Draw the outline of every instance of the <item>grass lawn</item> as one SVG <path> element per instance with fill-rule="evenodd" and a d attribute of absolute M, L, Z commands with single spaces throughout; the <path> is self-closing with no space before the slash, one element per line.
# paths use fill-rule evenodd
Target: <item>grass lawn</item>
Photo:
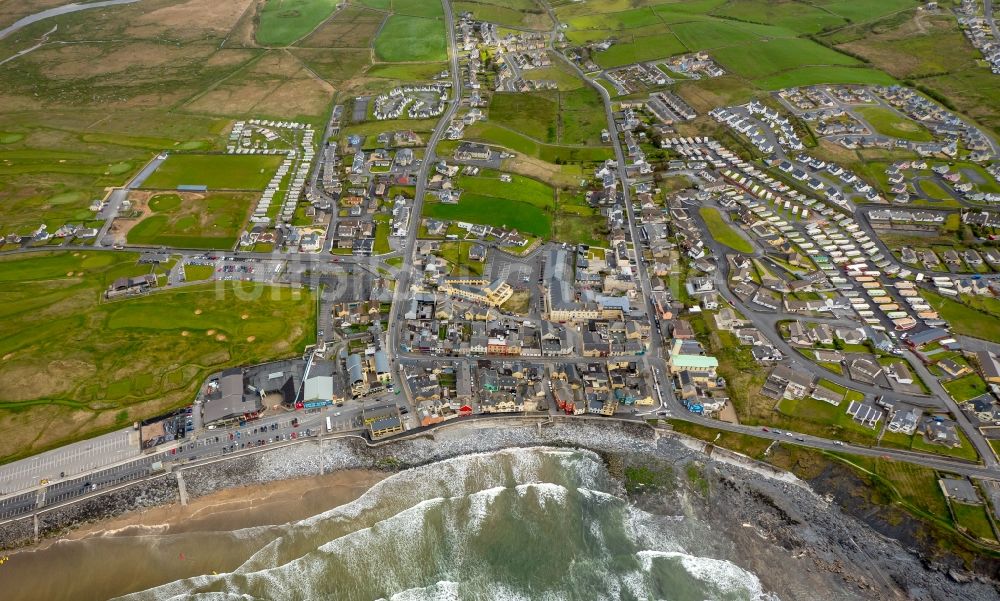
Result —
<path fill-rule="evenodd" d="M 702 207 L 699 212 L 705 222 L 711 236 L 718 242 L 727 246 L 740 253 L 749 254 L 753 252 L 753 248 L 750 242 L 748 241 L 728 224 L 724 220 L 720 212 L 716 209 L 709 207 Z"/>
<path fill-rule="evenodd" d="M 910 449 L 917 451 L 949 456 L 974 461 L 980 460 L 978 454 L 963 432 L 959 429 L 957 429 L 961 445 L 955 448 L 949 447 L 942 445 L 929 443 L 925 441 L 922 435 L 913 435 Z"/>
<path fill-rule="evenodd" d="M 338 4 L 337 0 L 267 0 L 259 14 L 259 20 L 255 34 L 258 43 L 267 46 L 287 46 L 308 34 L 330 15 Z"/>
<path fill-rule="evenodd" d="M 942 445 L 929 443 L 924 440 L 922 434 L 908 435 L 900 433 L 893 433 L 887 431 L 883 435 L 879 445 L 888 448 L 896 448 L 940 455 L 974 461 L 978 461 L 978 454 L 963 434 L 959 431 L 960 438 L 962 445 L 956 449 Z"/>
<path fill-rule="evenodd" d="M 151 213 L 130 229 L 126 237 L 130 244 L 177 247 L 182 248 L 205 248 L 228 249 L 234 247 L 257 196 L 251 193 L 183 194 L 166 193 L 152 196 L 148 203 Z"/>
<path fill-rule="evenodd" d="M 556 82 L 559 90 L 564 91 L 579 89 L 585 86 L 585 82 L 572 71 L 557 57 L 553 57 L 553 66 L 530 70 L 523 72 L 523 76 L 526 80 L 533 81 L 547 80 Z"/>
<path fill-rule="evenodd" d="M 546 238 L 550 235 L 552 223 L 550 215 L 532 204 L 515 200 L 470 194 L 464 194 L 458 204 L 450 204 L 435 202 L 424 203 L 423 217 L 483 224 L 498 227 L 510 227 L 522 232 Z"/>
<path fill-rule="evenodd" d="M 519 201 L 528 203 L 542 209 L 549 210 L 554 206 L 554 191 L 552 187 L 542 182 L 523 176 L 511 174 L 511 182 L 502 182 L 497 173 L 484 173 L 479 176 L 462 176 L 458 178 L 457 187 L 463 189 L 465 193 Z"/>
<path fill-rule="evenodd" d="M 263 190 L 270 181 L 283 159 L 278 155 L 172 154 L 145 180 L 142 187 L 146 189 L 165 189 L 174 190 L 180 185 L 205 185 L 210 190 Z"/>
<path fill-rule="evenodd" d="M 194 265 L 188 264 L 183 266 L 185 281 L 191 282 L 211 279 L 216 271 L 212 265 Z"/>
<path fill-rule="evenodd" d="M 391 229 L 391 216 L 382 214 L 375 216 L 374 220 L 376 225 L 374 246 L 373 249 L 374 254 L 384 254 L 390 252 L 391 249 L 388 240 Z"/>
<path fill-rule="evenodd" d="M 225 367 L 298 354 L 312 339 L 316 305 L 309 291 L 261 286 L 241 292 L 237 284 L 206 284 L 153 293 L 147 296 L 104 302 L 100 294 L 116 278 L 150 273 L 150 265 L 136 265 L 137 255 L 89 252 L 55 252 L 48 255 L 0 259 L 0 358 L 0 381 L 20 383 L 0 390 L 0 458 L 6 461 L 113 428 L 121 422 L 115 417 L 125 409 L 129 422 L 190 402 L 199 383 L 212 371 Z"/>
<path fill-rule="evenodd" d="M 839 406 L 835 406 L 829 403 L 813 399 L 794 400 L 790 399 L 783 399 L 778 406 L 778 410 L 783 414 L 801 419 L 819 425 L 832 427 L 836 429 L 853 433 L 853 435 L 870 444 L 874 441 L 877 431 L 858 424 L 846 412 L 846 401 Z"/>
<path fill-rule="evenodd" d="M 724 431 L 672 418 L 669 422 L 675 431 L 703 440 L 707 441 L 754 458 L 762 459 L 764 451 L 770 446 L 772 440 L 738 433 Z"/>
<path fill-rule="evenodd" d="M 380 60 L 388 62 L 427 62 L 444 61 L 448 58 L 446 36 L 443 20 L 395 14 L 387 20 L 374 43 L 375 53 Z"/>
<path fill-rule="evenodd" d="M 874 128 L 877 132 L 890 137 L 919 142 L 933 141 L 933 135 L 922 125 L 912 120 L 907 117 L 887 108 L 879 106 L 856 107 L 857 113 Z"/>
<path fill-rule="evenodd" d="M 951 201 L 953 198 L 941 184 L 935 180 L 929 179 L 921 179 L 915 183 L 919 190 L 925 194 L 930 199 L 941 201 Z"/>
<path fill-rule="evenodd" d="M 857 401 L 863 400 L 864 396 L 861 392 L 847 388 L 829 380 L 821 379 L 819 382 L 820 385 L 831 390 L 845 395 L 844 402 Z M 846 410 L 846 405 L 842 407 Z"/>
<path fill-rule="evenodd" d="M 989 541 L 996 542 L 996 538 L 984 505 L 969 505 L 952 501 L 951 504 L 956 523 L 967 530 L 976 537 Z"/>
<path fill-rule="evenodd" d="M 943 384 L 944 387 L 957 402 L 963 402 L 984 394 L 988 392 L 988 386 L 977 373 L 973 373 Z"/>
<path fill-rule="evenodd" d="M 980 302 L 980 307 L 976 308 L 929 291 L 923 290 L 922 295 L 940 315 L 944 319 L 949 322 L 953 330 L 957 333 L 979 338 L 995 342 L 1000 342 L 1000 312 L 987 312 L 990 307 Z M 976 297 L 968 297 L 971 302 Z"/>
<path fill-rule="evenodd" d="M 438 254 L 453 266 L 452 275 L 469 275 L 482 276 L 484 268 L 484 263 L 477 261 L 473 261 L 469 260 L 469 251 L 475 243 L 471 242 L 444 242 L 440 245 Z"/>

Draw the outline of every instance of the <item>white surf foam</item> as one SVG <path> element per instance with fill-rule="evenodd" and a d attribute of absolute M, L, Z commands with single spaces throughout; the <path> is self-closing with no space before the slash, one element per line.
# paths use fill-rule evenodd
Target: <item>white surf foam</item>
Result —
<path fill-rule="evenodd" d="M 743 591 L 750 595 L 754 601 L 779 601 L 776 597 L 765 592 L 758 578 L 753 574 L 728 561 L 707 557 L 700 557 L 681 552 L 645 550 L 637 554 L 642 562 L 643 569 L 647 571 L 651 570 L 653 561 L 658 558 L 677 560 L 691 576 L 712 586 L 722 593 Z"/>

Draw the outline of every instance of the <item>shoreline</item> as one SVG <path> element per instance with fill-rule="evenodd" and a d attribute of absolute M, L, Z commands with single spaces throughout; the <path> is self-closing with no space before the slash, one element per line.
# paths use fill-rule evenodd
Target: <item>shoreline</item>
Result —
<path fill-rule="evenodd" d="M 741 541 L 740 559 L 783 599 L 809 599 L 808 594 L 798 591 L 791 575 L 773 568 L 793 560 L 816 581 L 835 582 L 855 588 L 862 594 L 841 599 L 914 599 L 912 591 L 937 589 L 950 593 L 934 599 L 995 600 L 997 583 L 937 565 L 828 502 L 809 484 L 786 472 L 734 453 L 706 454 L 707 443 L 677 433 L 659 437 L 648 425 L 571 422 L 542 427 L 513 421 L 469 422 L 452 428 L 375 447 L 350 439 L 332 439 L 320 445 L 300 445 L 183 470 L 190 503 L 184 513 L 176 502 L 179 496 L 175 477 L 159 478 L 149 491 L 124 491 L 96 507 L 83 507 L 46 518 L 49 535 L 76 542 L 141 532 L 145 528 L 164 528 L 162 518 L 187 513 L 197 522 L 218 524 L 232 516 L 255 511 L 267 515 L 267 508 L 282 504 L 302 504 L 302 491 L 330 481 L 361 496 L 371 485 L 402 470 L 469 454 L 487 454 L 514 447 L 572 447 L 600 453 L 616 478 L 625 481 L 624 465 L 662 465 L 683 480 L 685 466 L 695 465 L 710 476 L 713 494 L 703 500 L 694 517 L 729 532 Z M 640 493 L 631 500 L 640 508 L 666 509 L 663 498 Z M 23 548 L 16 553 L 43 552 L 54 544 L 44 541 L 38 545 Z M 956 571 L 969 582 L 959 584 Z M 12 534 L 0 529 L 0 537 Z"/>
<path fill-rule="evenodd" d="M 71 531 L 61 538 L 42 541 L 35 548 L 42 550 L 58 542 L 84 540 L 88 538 L 129 534 L 130 530 L 177 534 L 198 531 L 214 531 L 284 524 L 303 519 L 355 500 L 390 474 L 369 470 L 345 470 L 327 474 L 272 481 L 223 489 L 195 499 L 183 506 L 178 502 L 148 508 L 87 524 Z M 323 495 L 323 500 L 315 499 L 319 495 Z"/>

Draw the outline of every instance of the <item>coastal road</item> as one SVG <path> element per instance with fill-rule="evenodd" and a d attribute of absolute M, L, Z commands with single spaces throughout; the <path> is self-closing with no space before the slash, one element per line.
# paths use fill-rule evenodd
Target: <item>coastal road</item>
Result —
<path fill-rule="evenodd" d="M 155 473 L 154 465 L 161 462 L 165 467 L 186 465 L 193 462 L 222 457 L 231 454 L 270 450 L 274 445 L 307 438 L 307 430 L 311 430 L 314 436 L 326 436 L 361 432 L 364 427 L 361 417 L 362 407 L 341 408 L 332 406 L 321 409 L 282 413 L 251 422 L 241 427 L 202 430 L 191 437 L 162 445 L 154 452 L 143 454 L 139 451 L 137 433 L 130 429 L 91 439 L 4 466 L 0 470 L 0 521 L 22 517 L 55 504 L 73 501 L 124 483 L 136 481 Z M 326 417 L 330 417 L 332 430 L 326 431 Z M 299 425 L 291 425 L 296 417 Z"/>
<path fill-rule="evenodd" d="M 138 433 L 128 428 L 54 449 L 25 459 L 0 466 L 0 496 L 35 487 L 43 480 L 56 481 L 61 477 L 74 477 L 105 466 L 131 460 L 140 456 Z"/>

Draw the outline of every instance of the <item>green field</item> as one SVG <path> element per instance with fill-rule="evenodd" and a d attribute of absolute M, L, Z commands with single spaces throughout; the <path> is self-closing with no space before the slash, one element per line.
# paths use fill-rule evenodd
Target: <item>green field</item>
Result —
<path fill-rule="evenodd" d="M 145 181 L 141 187 L 147 189 L 174 190 L 180 185 L 205 185 L 210 190 L 263 190 L 270 181 L 283 159 L 279 155 L 171 154 Z"/>
<path fill-rule="evenodd" d="M 388 62 L 434 62 L 443 61 L 448 58 L 447 43 L 443 20 L 395 14 L 386 21 L 374 43 L 375 53 L 380 60 Z"/>
<path fill-rule="evenodd" d="M 793 69 L 808 66 L 852 66 L 861 64 L 858 60 L 827 48 L 811 40 L 791 38 L 793 39 L 777 39 L 743 45 L 720 48 L 714 51 L 715 58 L 728 70 L 749 79 L 762 78 Z"/>
<path fill-rule="evenodd" d="M 447 62 L 436 62 L 434 63 L 408 64 L 389 64 L 383 63 L 372 65 L 366 72 L 366 76 L 402 81 L 415 81 L 423 82 L 430 79 L 449 68 Z"/>
<path fill-rule="evenodd" d="M 443 5 L 439 2 L 423 0 L 391 0 L 391 8 L 392 12 L 403 15 L 432 18 L 439 18 L 443 17 Z"/>
<path fill-rule="evenodd" d="M 954 332 L 994 342 L 1000 342 L 1000 306 L 982 303 L 976 308 L 929 291 L 921 291 L 924 297 L 934 309 L 938 311 L 942 319 L 948 321 Z M 976 301 L 976 297 L 968 297 L 970 302 Z"/>
<path fill-rule="evenodd" d="M 515 131 L 496 125 L 488 123 L 480 123 L 466 129 L 466 138 L 500 145 L 511 150 L 555 164 L 577 162 L 598 162 L 615 157 L 613 151 L 610 146 L 595 146 L 573 147 L 543 144 Z"/>
<path fill-rule="evenodd" d="M 821 3 L 822 8 L 845 18 L 853 22 L 864 22 L 873 20 L 888 14 L 916 7 L 921 3 L 917 0 L 880 0 L 876 2 L 871 2 L 867 0 L 834 0 Z"/>
<path fill-rule="evenodd" d="M 554 203 L 554 192 L 551 186 L 539 181 L 519 175 L 511 175 L 511 182 L 502 182 L 497 173 L 487 172 L 476 176 L 462 176 L 457 179 L 457 187 L 464 190 L 468 194 L 513 200 L 527 203 L 544 210 L 551 210 Z"/>
<path fill-rule="evenodd" d="M 727 47 L 731 47 L 749 44 L 764 44 L 769 43 L 764 39 L 783 38 L 794 36 L 794 32 L 779 28 L 768 28 L 764 26 L 731 21 L 711 20 L 698 20 L 671 25 L 671 29 L 685 46 L 692 51 L 699 50 L 707 51 Z"/>
<path fill-rule="evenodd" d="M 489 225 L 497 227 L 515 228 L 520 232 L 546 238 L 550 235 L 552 224 L 551 216 L 541 209 L 527 202 L 464 193 L 458 204 L 448 204 L 436 202 L 425 204 L 423 212 L 424 217 Z"/>
<path fill-rule="evenodd" d="M 137 255 L 93 252 L 62 253 L 0 258 L 0 358 L 0 380 L 19 384 L 0 389 L 0 459 L 9 460 L 121 425 L 119 415 L 124 409 L 128 422 L 191 402 L 196 387 L 212 370 L 298 354 L 313 338 L 312 328 L 305 325 L 315 322 L 315 303 L 310 292 L 263 286 L 241 292 L 231 284 L 193 286 L 104 303 L 101 292 L 116 278 L 150 273 L 150 265 L 136 265 Z"/>
<path fill-rule="evenodd" d="M 489 111 L 490 121 L 497 124 L 514 130 L 541 142 L 553 144 L 558 142 L 559 103 L 559 92 L 546 91 L 544 92 L 516 93 L 495 93 L 490 102 Z"/>
<path fill-rule="evenodd" d="M 193 265 L 187 264 L 183 266 L 185 281 L 190 282 L 206 280 L 210 279 L 214 276 L 215 268 L 210 265 Z"/>
<path fill-rule="evenodd" d="M 522 28 L 548 30 L 552 28 L 552 22 L 545 10 L 536 0 L 461 0 L 451 3 L 453 10 L 457 15 L 467 11 L 472 12 L 476 19 L 498 24 Z"/>
<path fill-rule="evenodd" d="M 596 63 L 603 68 L 610 68 L 628 64 L 653 60 L 687 52 L 687 48 L 673 32 L 665 32 L 660 34 L 630 37 L 611 46 L 607 51 L 594 53 L 593 58 Z"/>
<path fill-rule="evenodd" d="M 922 125 L 892 110 L 878 106 L 871 107 L 859 107 L 855 109 L 861 117 L 871 125 L 878 133 L 895 138 L 919 142 L 933 141 L 933 135 Z"/>
<path fill-rule="evenodd" d="M 195 248 L 231 249 L 238 239 L 257 196 L 251 193 L 216 193 L 205 195 L 185 194 L 183 198 L 179 194 L 166 193 L 153 196 L 149 201 L 150 214 L 129 230 L 127 237 L 129 244 Z"/>
<path fill-rule="evenodd" d="M 728 223 L 724 221 L 723 217 L 718 210 L 710 207 L 703 207 L 699 211 L 709 230 L 710 235 L 718 242 L 727 246 L 740 253 L 749 254 L 753 252 L 753 245 L 736 231 Z"/>
<path fill-rule="evenodd" d="M 814 85 L 825 83 L 836 84 L 860 84 L 893 85 L 898 83 L 895 79 L 881 71 L 873 69 L 860 67 L 832 66 L 821 67 L 803 67 L 779 73 L 775 75 L 754 80 L 755 85 L 766 90 L 779 90 L 784 88 Z"/>
<path fill-rule="evenodd" d="M 952 501 L 951 505 L 955 520 L 958 525 L 966 529 L 975 536 L 982 539 L 995 542 L 996 538 L 989 518 L 987 514 L 988 509 L 983 505 L 969 505 Z"/>
<path fill-rule="evenodd" d="M 731 0 L 724 5 L 713 11 L 713 15 L 739 20 L 780 26 L 804 33 L 816 33 L 822 30 L 847 24 L 846 19 L 824 8 L 797 1 L 751 0 Z"/>
<path fill-rule="evenodd" d="M 338 4 L 337 0 L 267 0 L 260 11 L 258 25 L 255 33 L 258 43 L 268 46 L 282 46 L 289 45 L 308 34 L 327 18 Z"/>
<path fill-rule="evenodd" d="M 606 120 L 601 99 L 596 90 L 588 86 L 572 90 L 559 92 L 553 91 L 522 93 L 495 93 L 490 103 L 489 114 L 491 123 L 508 128 L 541 144 L 559 144 L 580 146 L 601 144 L 601 132 L 606 126 Z M 526 154 L 536 154 L 535 148 L 530 152 L 511 147 Z"/>

